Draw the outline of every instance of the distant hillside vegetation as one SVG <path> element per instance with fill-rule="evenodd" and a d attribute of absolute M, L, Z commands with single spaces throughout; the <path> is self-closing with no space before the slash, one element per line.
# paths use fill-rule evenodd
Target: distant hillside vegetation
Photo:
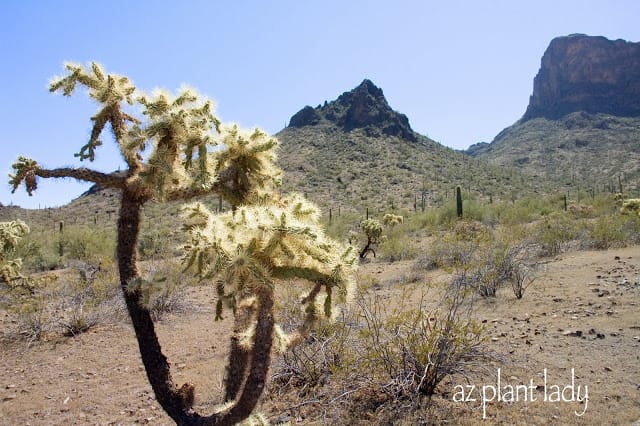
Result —
<path fill-rule="evenodd" d="M 556 181 L 561 185 L 572 185 L 587 190 L 592 188 L 599 192 L 619 189 L 618 176 L 623 184 L 623 191 L 633 194 L 638 194 L 640 190 L 640 118 L 618 117 L 601 114 L 590 114 L 583 112 L 575 112 L 556 120 L 538 118 L 516 124 L 502 131 L 491 144 L 473 147 L 470 152 L 479 159 L 485 159 L 498 166 L 515 166 L 527 173 Z"/>
<path fill-rule="evenodd" d="M 331 102 L 315 107 L 306 106 L 292 117 L 289 126 L 277 134 L 281 144 L 279 165 L 285 170 L 284 189 L 304 192 L 324 208 L 361 209 L 368 207 L 382 210 L 405 209 L 421 208 L 423 192 L 427 205 L 443 202 L 453 194 L 455 186 L 459 185 L 479 198 L 510 198 L 537 191 L 542 192 L 550 188 L 542 181 L 533 181 L 511 168 L 495 167 L 457 152 L 413 131 L 406 116 L 393 110 L 388 104 L 381 89 L 365 79 L 360 85 Z"/>

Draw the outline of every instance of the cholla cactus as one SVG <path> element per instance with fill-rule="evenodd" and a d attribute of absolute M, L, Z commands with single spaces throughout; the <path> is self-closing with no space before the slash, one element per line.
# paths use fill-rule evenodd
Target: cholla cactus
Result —
<path fill-rule="evenodd" d="M 388 213 L 383 216 L 383 222 L 384 226 L 391 227 L 395 226 L 395 225 L 403 223 L 403 216 L 390 213 Z"/>
<path fill-rule="evenodd" d="M 640 199 L 625 199 L 627 200 L 623 200 L 622 204 L 621 213 L 626 214 L 636 214 L 640 217 Z"/>
<path fill-rule="evenodd" d="M 184 247 L 185 252 L 184 261 L 188 267 L 195 267 L 200 278 L 217 280 L 220 299 L 217 309 L 218 317 L 222 312 L 224 300 L 235 300 L 254 297 L 260 287 L 273 288 L 276 280 L 299 278 L 312 283 L 312 290 L 303 301 L 308 305 L 307 312 L 312 320 L 319 314 L 331 317 L 332 309 L 332 296 L 336 290 L 342 302 L 352 293 L 355 255 L 353 248 L 338 243 L 325 235 L 318 222 L 318 208 L 297 193 L 266 204 L 239 207 L 235 212 L 215 215 L 199 203 L 184 207 L 183 214 L 186 220 L 185 228 L 189 233 L 191 242 Z M 326 295 L 322 310 L 317 310 L 319 293 L 324 288 Z"/>
<path fill-rule="evenodd" d="M 76 155 L 81 160 L 94 160 L 103 130 L 109 125 L 127 166 L 125 173 L 109 174 L 85 168 L 44 169 L 34 160 L 20 156 L 9 179 L 14 191 L 23 183 L 30 196 L 37 187 L 37 178 L 68 177 L 91 182 L 121 191 L 121 202 L 118 220 L 117 255 L 121 286 L 148 378 L 160 405 L 179 424 L 235 424 L 247 418 L 256 405 L 264 387 L 273 339 L 288 340 L 275 326 L 273 318 L 274 286 L 279 278 L 302 278 L 311 283 L 311 290 L 303 302 L 307 304 L 307 324 L 320 314 L 329 316 L 335 297 L 346 298 L 352 285 L 353 265 L 351 250 L 328 239 L 319 228 L 316 209 L 299 196 L 278 198 L 275 188 L 282 174 L 275 164 L 277 140 L 258 130 L 246 132 L 233 125 L 224 127 L 213 114 L 213 102 L 184 87 L 176 96 L 164 91 L 156 91 L 150 95 L 140 92 L 127 77 L 106 73 L 100 65 L 93 63 L 88 67 L 66 63 L 67 74 L 52 81 L 50 89 L 70 96 L 79 84 L 88 89 L 88 95 L 100 105 L 98 111 L 92 118 L 93 126 L 89 140 Z M 185 247 L 187 264 L 193 264 L 203 279 L 216 279 L 221 302 L 227 301 L 236 308 L 236 333 L 233 338 L 229 369 L 226 397 L 233 403 L 205 418 L 193 411 L 194 387 L 190 384 L 175 386 L 170 373 L 170 365 L 162 352 L 149 311 L 143 303 L 156 283 L 144 282 L 137 271 L 137 250 L 142 206 L 149 201 L 187 200 L 211 193 L 222 195 L 233 207 L 233 213 L 216 217 L 198 204 L 186 208 L 190 244 Z M 139 106 L 143 116 L 135 117 L 124 112 L 124 103 Z M 318 300 L 322 289 L 326 295 L 323 301 Z M 241 348 L 242 344 L 250 346 L 250 352 Z"/>
<path fill-rule="evenodd" d="M 319 226 L 317 208 L 298 194 L 264 203 L 266 204 L 239 207 L 236 211 L 216 216 L 199 203 L 184 207 L 185 227 L 191 236 L 190 243 L 186 245 L 184 261 L 188 267 L 194 267 L 201 278 L 215 281 L 219 297 L 216 312 L 217 318 L 221 316 L 225 302 L 237 311 L 226 382 L 226 400 L 235 400 L 244 381 L 245 388 L 265 382 L 267 369 L 248 371 L 249 364 L 268 366 L 270 348 L 257 344 L 258 340 L 270 343 L 275 339 L 279 344 L 281 352 L 305 334 L 309 327 L 319 316 L 332 317 L 334 301 L 347 301 L 354 287 L 355 251 L 328 238 Z M 288 337 L 274 322 L 273 302 L 275 285 L 296 278 L 310 283 L 310 292 L 300 300 L 306 307 L 306 319 L 298 332 Z"/>
<path fill-rule="evenodd" d="M 29 231 L 29 227 L 21 220 L 7 222 L 0 222 L 0 282 L 9 283 L 21 277 L 20 273 L 22 266 L 22 259 L 13 257 L 18 243 Z"/>
<path fill-rule="evenodd" d="M 382 235 L 383 230 L 383 226 L 378 220 L 374 219 L 366 219 L 360 222 L 360 227 L 367 237 L 367 241 L 364 247 L 361 251 L 359 255 L 360 259 L 365 259 L 368 252 L 372 252 L 375 258 L 376 255 L 372 247 L 380 242 Z"/>

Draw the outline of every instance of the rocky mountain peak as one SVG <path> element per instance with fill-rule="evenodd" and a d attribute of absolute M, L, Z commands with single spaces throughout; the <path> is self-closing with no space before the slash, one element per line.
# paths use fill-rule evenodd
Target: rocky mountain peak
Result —
<path fill-rule="evenodd" d="M 347 132 L 356 129 L 364 129 L 371 136 L 397 136 L 410 141 L 416 141 L 417 137 L 411 128 L 407 117 L 403 114 L 394 111 L 389 105 L 381 89 L 368 79 L 364 79 L 362 83 L 352 90 L 344 93 L 335 100 L 316 107 L 306 106 L 293 116 L 290 120 L 289 127 L 300 127 L 316 125 L 323 122 L 332 124 Z"/>
<path fill-rule="evenodd" d="M 556 120 L 572 112 L 583 111 L 590 113 L 603 113 L 618 116 L 640 116 L 640 44 L 621 40 L 612 41 L 604 37 L 597 37 L 580 34 L 575 34 L 553 39 L 543 55 L 540 69 L 534 80 L 534 89 L 522 121 L 540 117 Z"/>
<path fill-rule="evenodd" d="M 370 79 L 364 79 L 361 84 L 352 90 L 344 93 L 338 98 L 338 102 L 346 103 L 346 104 L 354 102 L 368 100 L 373 103 L 379 103 L 388 107 L 388 104 L 382 90 L 375 85 Z"/>

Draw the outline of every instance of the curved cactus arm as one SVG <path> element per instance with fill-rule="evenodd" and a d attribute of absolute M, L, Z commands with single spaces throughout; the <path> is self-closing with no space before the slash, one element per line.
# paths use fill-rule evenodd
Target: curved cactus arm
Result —
<path fill-rule="evenodd" d="M 64 96 L 71 96 L 75 90 L 78 84 L 87 88 L 89 96 L 101 105 L 100 110 L 91 118 L 94 123 L 89 141 L 74 155 L 81 160 L 94 161 L 96 148 L 102 145 L 99 137 L 107 123 L 111 125 L 115 138 L 120 146 L 124 158 L 130 168 L 138 171 L 140 164 L 138 157 L 131 152 L 125 149 L 125 144 L 127 129 L 127 122 L 138 124 L 138 120 L 122 111 L 121 106 L 123 102 L 133 105 L 136 92 L 136 88 L 127 77 L 114 74 L 107 74 L 99 63 L 91 62 L 89 69 L 80 64 L 70 63 L 65 63 L 66 75 L 52 78 L 49 88 L 50 92 L 62 91 Z"/>
<path fill-rule="evenodd" d="M 27 193 L 32 196 L 33 191 L 37 189 L 37 178 L 63 178 L 68 177 L 83 181 L 95 183 L 105 187 L 123 189 L 125 182 L 125 178 L 84 168 L 68 168 L 46 169 L 41 168 L 36 161 L 25 157 L 21 157 L 12 165 L 15 173 L 9 175 L 10 178 L 9 183 L 13 186 L 12 193 L 14 193 L 21 184 L 24 183 Z"/>

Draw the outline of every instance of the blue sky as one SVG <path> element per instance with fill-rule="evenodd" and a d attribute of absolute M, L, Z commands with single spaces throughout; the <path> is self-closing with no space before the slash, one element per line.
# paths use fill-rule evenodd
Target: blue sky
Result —
<path fill-rule="evenodd" d="M 73 156 L 87 140 L 90 128 L 89 118 L 97 108 L 80 92 L 70 99 L 48 93 L 47 84 L 52 75 L 61 74 L 63 61 L 83 62 L 99 61 L 111 72 L 128 75 L 141 90 L 163 87 L 173 91 L 185 82 L 217 101 L 217 116 L 245 127 L 259 127 L 276 134 L 300 108 L 333 99 L 368 78 L 383 90 L 391 107 L 407 115 L 413 129 L 449 147 L 463 149 L 478 141 L 490 141 L 503 129 L 518 120 L 525 111 L 542 55 L 553 37 L 579 33 L 640 42 L 640 1 L 545 0 L 525 1 L 380 1 L 334 0 L 312 1 L 212 1 L 68 1 L 4 0 L 0 11 L 0 32 L 2 101 L 0 105 L 0 172 L 5 178 L 18 154 L 30 156 L 48 168 L 81 165 Z M 31 208 L 58 206 L 67 203 L 89 187 L 71 180 L 52 182 L 41 180 L 39 190 L 30 198 L 22 190 L 11 196 L 8 183 L 0 183 L 0 202 Z M 106 172 L 117 169 L 121 161 L 115 149 L 107 144 L 99 150 L 96 163 L 86 165 Z"/>

